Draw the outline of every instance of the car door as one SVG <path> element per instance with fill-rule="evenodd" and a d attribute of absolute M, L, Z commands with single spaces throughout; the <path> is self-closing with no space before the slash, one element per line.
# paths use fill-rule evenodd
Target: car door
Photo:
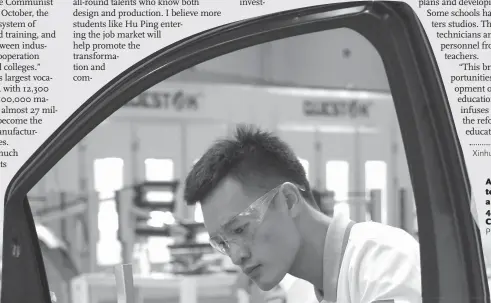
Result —
<path fill-rule="evenodd" d="M 368 39 L 379 52 L 384 62 L 400 126 L 417 208 L 422 272 L 423 302 L 489 302 L 489 291 L 487 285 L 479 230 L 470 212 L 470 187 L 460 147 L 440 75 L 424 31 L 417 17 L 408 5 L 397 2 L 353 2 L 304 8 L 237 22 L 198 34 L 173 44 L 146 58 L 117 77 L 101 89 L 73 114 L 36 152 L 15 176 L 8 187 L 5 199 L 5 220 L 3 254 L 3 274 L 2 287 L 2 302 L 50 302 L 50 295 L 44 266 L 32 216 L 26 194 L 63 156 L 96 126 L 129 100 L 155 84 L 189 67 L 221 55 L 250 46 L 295 35 L 343 27 L 353 29 Z"/>

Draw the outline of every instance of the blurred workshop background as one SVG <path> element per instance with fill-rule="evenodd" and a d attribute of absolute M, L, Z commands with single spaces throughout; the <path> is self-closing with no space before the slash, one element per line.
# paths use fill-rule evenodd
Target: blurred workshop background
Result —
<path fill-rule="evenodd" d="M 327 214 L 343 214 L 358 222 L 371 220 L 400 227 L 418 239 L 418 230 L 414 199 L 405 152 L 383 62 L 372 44 L 362 36 L 348 29 L 340 29 L 293 37 L 259 45 L 228 54 L 195 66 L 161 82 L 132 100 L 97 127 L 63 158 L 29 193 L 29 200 L 37 227 L 53 301 L 67 303 L 116 303 L 116 295 L 113 265 L 124 263 L 133 264 L 136 303 L 196 303 L 269 302 L 316 303 L 312 285 L 288 275 L 272 292 L 262 292 L 226 257 L 213 251 L 208 243 L 208 235 L 204 229 L 200 207 L 187 206 L 183 198 L 184 179 L 192 167 L 214 140 L 233 134 L 237 123 L 250 123 L 273 132 L 290 144 L 304 167 L 321 209 Z"/>

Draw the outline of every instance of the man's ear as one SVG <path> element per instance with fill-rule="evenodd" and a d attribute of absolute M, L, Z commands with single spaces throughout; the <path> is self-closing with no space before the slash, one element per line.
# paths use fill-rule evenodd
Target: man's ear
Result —
<path fill-rule="evenodd" d="M 297 205 L 301 202 L 302 197 L 298 188 L 293 184 L 289 182 L 286 182 L 281 186 L 280 191 L 285 199 L 287 207 L 288 207 L 288 212 L 292 214 L 292 216 L 297 209 L 298 209 Z"/>

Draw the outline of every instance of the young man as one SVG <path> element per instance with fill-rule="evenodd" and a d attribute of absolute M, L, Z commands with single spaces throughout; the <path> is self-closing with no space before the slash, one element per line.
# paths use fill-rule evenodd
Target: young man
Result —
<path fill-rule="evenodd" d="M 239 126 L 235 138 L 218 141 L 212 145 L 195 165 L 186 180 L 184 196 L 188 204 L 200 202 L 206 227 L 210 235 L 210 244 L 220 252 L 227 255 L 263 290 L 269 290 L 275 287 L 288 273 L 313 284 L 319 302 L 334 303 L 421 303 L 421 287 L 419 245 L 409 234 L 399 229 L 372 222 L 355 223 L 344 217 L 328 217 L 319 211 L 311 192 L 304 169 L 289 146 L 274 135 L 251 127 Z"/>

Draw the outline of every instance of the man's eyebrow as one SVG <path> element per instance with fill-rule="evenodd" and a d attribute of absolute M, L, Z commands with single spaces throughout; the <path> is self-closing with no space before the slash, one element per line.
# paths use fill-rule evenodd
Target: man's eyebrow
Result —
<path fill-rule="evenodd" d="M 238 216 L 234 216 L 233 218 L 229 219 L 223 224 L 222 223 L 222 227 L 226 227 L 225 228 L 236 223 L 238 220 Z"/>

